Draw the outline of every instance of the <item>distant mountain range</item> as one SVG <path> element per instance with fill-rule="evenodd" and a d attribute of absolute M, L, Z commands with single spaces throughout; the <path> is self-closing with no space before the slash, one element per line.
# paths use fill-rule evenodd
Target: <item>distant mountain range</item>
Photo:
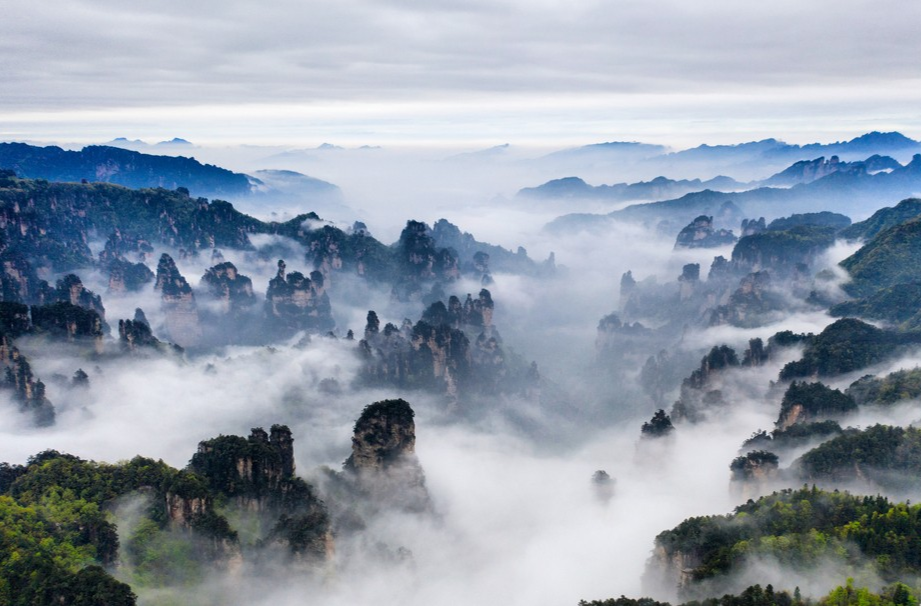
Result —
<path fill-rule="evenodd" d="M 744 183 L 726 176 L 718 176 L 709 180 L 691 179 L 675 180 L 660 176 L 649 181 L 593 186 L 578 177 L 568 177 L 549 181 L 539 186 L 520 189 L 517 195 L 524 198 L 539 199 L 583 199 L 606 200 L 613 202 L 630 201 L 660 201 L 706 190 L 721 192 L 737 192 L 766 187 L 790 187 L 815 181 L 835 173 L 873 174 L 901 169 L 902 165 L 892 157 L 875 154 L 864 160 L 846 162 L 835 156 L 798 161 L 766 179 Z"/>
<path fill-rule="evenodd" d="M 633 142 L 607 142 L 558 151 L 530 161 L 535 166 L 555 172 L 557 176 L 577 176 L 590 181 L 606 181 L 629 174 L 647 181 L 658 175 L 667 175 L 676 179 L 708 179 L 721 175 L 727 175 L 739 181 L 760 181 L 800 160 L 811 160 L 821 156 L 838 156 L 841 161 L 848 162 L 865 159 L 872 155 L 891 156 L 904 163 L 915 153 L 921 153 L 921 143 L 896 132 L 871 132 L 850 140 L 831 143 L 789 144 L 774 138 L 729 145 L 703 145 L 679 151 L 670 150 L 662 146 Z"/>
<path fill-rule="evenodd" d="M 687 180 L 673 180 L 661 176 L 649 181 L 629 184 L 625 183 L 595 186 L 590 185 L 578 177 L 569 177 L 550 181 L 538 187 L 521 189 L 517 195 L 521 197 L 536 199 L 602 199 L 612 201 L 661 200 L 684 195 L 688 193 L 705 190 L 720 191 L 737 191 L 747 188 L 746 184 L 740 183 L 728 177 L 721 176 L 705 181 L 699 179 Z"/>
<path fill-rule="evenodd" d="M 130 140 L 125 137 L 118 137 L 104 145 L 115 147 L 137 150 L 145 149 L 153 147 L 158 147 L 160 148 L 174 146 L 193 147 L 192 143 L 184 139 L 178 137 L 165 141 L 161 141 L 155 144 L 151 144 L 139 139 Z"/>
<path fill-rule="evenodd" d="M 635 204 L 607 214 L 571 214 L 558 218 L 547 227 L 553 229 L 602 228 L 610 220 L 629 221 L 661 226 L 675 232 L 699 215 L 716 216 L 715 223 L 722 227 L 738 227 L 734 223 L 743 217 L 754 218 L 763 216 L 769 219 L 794 213 L 821 210 L 830 208 L 853 217 L 863 218 L 882 206 L 910 197 L 921 189 L 921 154 L 916 154 L 908 164 L 877 172 L 868 171 L 868 162 L 850 164 L 846 170 L 837 170 L 817 179 L 787 188 L 763 187 L 732 193 L 706 190 L 690 193 L 677 198 L 649 203 Z M 721 223 L 721 217 L 729 223 Z"/>
<path fill-rule="evenodd" d="M 56 182 L 99 182 L 116 184 L 135 189 L 160 187 L 173 190 L 183 186 L 194 196 L 227 199 L 237 199 L 255 196 L 276 198 L 293 196 L 315 198 L 338 202 L 342 196 L 338 187 L 330 183 L 291 171 L 258 171 L 256 177 L 234 172 L 214 165 L 204 164 L 191 157 L 146 154 L 119 146 L 100 145 L 88 146 L 78 151 L 69 151 L 55 146 L 39 147 L 21 143 L 0 143 L 0 168 L 13 169 L 21 178 L 40 179 Z M 188 141 L 176 139 L 151 146 L 139 141 L 116 139 L 115 143 L 123 143 L 127 146 L 139 143 L 152 148 L 159 146 L 192 146 Z"/>

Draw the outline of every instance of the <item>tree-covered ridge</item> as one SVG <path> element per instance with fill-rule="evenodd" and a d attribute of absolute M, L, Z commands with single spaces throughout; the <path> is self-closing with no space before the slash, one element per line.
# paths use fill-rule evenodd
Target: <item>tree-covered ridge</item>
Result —
<path fill-rule="evenodd" d="M 809 225 L 830 227 L 840 230 L 844 229 L 851 225 L 851 219 L 844 215 L 828 211 L 804 213 L 795 213 L 789 216 L 776 219 L 767 225 L 766 229 L 770 231 L 784 231 L 799 226 Z"/>
<path fill-rule="evenodd" d="M 789 229 L 765 231 L 740 238 L 733 249 L 732 262 L 734 266 L 746 268 L 751 271 L 767 268 L 779 273 L 791 272 L 797 264 L 811 264 L 815 256 L 834 244 L 836 228 L 831 226 L 808 224 L 806 225 L 795 225 Z"/>
<path fill-rule="evenodd" d="M 911 369 L 902 369 L 880 378 L 869 375 L 865 376 L 851 384 L 846 391 L 860 405 L 890 405 L 902 401 L 921 397 L 921 368 L 916 367 Z"/>
<path fill-rule="evenodd" d="M 875 593 L 866 587 L 855 587 L 853 578 L 848 578 L 844 584 L 833 589 L 826 595 L 817 600 L 803 597 L 797 587 L 792 592 L 785 590 L 776 590 L 769 584 L 764 587 L 758 584 L 748 587 L 737 595 L 727 594 L 722 596 L 684 602 L 677 606 L 918 606 L 917 591 L 903 583 L 893 583 Z M 671 606 L 670 602 L 662 602 L 647 598 L 634 599 L 623 596 L 604 600 L 580 601 L 578 606 Z"/>
<path fill-rule="evenodd" d="M 0 232 L 3 237 L 0 252 L 25 258 L 36 267 L 47 266 L 56 271 L 68 271 L 92 265 L 95 260 L 88 246 L 91 235 L 118 232 L 141 234 L 149 240 L 173 247 L 194 250 L 216 247 L 251 248 L 248 234 L 274 231 L 269 225 L 236 211 L 230 203 L 217 200 L 210 202 L 203 198 L 193 199 L 184 191 L 160 189 L 134 190 L 119 186 L 106 184 L 55 183 L 17 179 L 0 188 Z"/>
<path fill-rule="evenodd" d="M 854 399 L 838 390 L 830 388 L 820 382 L 810 383 L 793 381 L 784 394 L 781 404 L 781 408 L 777 424 L 778 428 L 785 429 L 796 424 L 811 423 L 819 421 L 826 421 L 830 418 L 837 418 L 856 411 L 858 407 Z"/>
<path fill-rule="evenodd" d="M 138 457 L 122 465 L 99 464 L 53 451 L 47 451 L 30 458 L 25 467 L 2 464 L 5 480 L 0 485 L 4 494 L 0 499 L 1 531 L 4 539 L 0 545 L 0 598 L 4 584 L 11 589 L 9 604 L 83 603 L 134 604 L 134 596 L 128 586 L 114 579 L 100 567 L 114 565 L 119 549 L 118 535 L 107 508 L 118 496 L 144 488 L 160 491 L 165 490 L 171 471 L 165 464 Z M 66 596 L 82 586 L 82 602 L 70 602 Z"/>
<path fill-rule="evenodd" d="M 226 435 L 201 443 L 188 469 L 177 470 L 162 462 L 139 456 L 118 464 L 100 463 L 53 451 L 40 452 L 22 465 L 0 464 L 0 604 L 134 604 L 134 597 L 127 585 L 113 579 L 111 573 L 139 589 L 198 584 L 210 570 L 223 570 L 232 560 L 272 552 L 272 562 L 322 562 L 331 549 L 330 523 L 324 504 L 316 497 L 312 487 L 294 475 L 293 440 L 286 426 L 274 425 L 270 434 L 257 427 L 248 439 Z M 87 593 L 86 602 L 67 601 L 73 586 Z M 247 528 L 242 536 L 230 520 Z M 12 588 L 12 600 L 3 601 L 7 588 Z M 104 595 L 119 596 L 119 601 L 105 601 Z M 46 571 L 38 579 L 28 571 Z"/>
<path fill-rule="evenodd" d="M 921 506 L 892 502 L 881 496 L 857 496 L 844 492 L 831 492 L 805 487 L 798 490 L 784 490 L 740 506 L 730 515 L 690 518 L 656 537 L 657 555 L 650 565 L 661 569 L 676 558 L 690 565 L 682 570 L 671 570 L 669 579 L 691 596 L 704 580 L 709 594 L 719 594 L 720 580 L 755 559 L 771 558 L 781 565 L 804 571 L 828 561 L 835 561 L 854 571 L 870 570 L 885 581 L 915 583 L 921 572 Z"/>
<path fill-rule="evenodd" d="M 850 429 L 809 451 L 794 463 L 794 467 L 804 480 L 821 482 L 825 484 L 856 481 L 869 482 L 889 491 L 904 493 L 921 485 L 921 430 L 912 427 L 904 428 L 877 424 L 864 430 Z"/>
<path fill-rule="evenodd" d="M 874 320 L 887 322 L 899 328 L 907 330 L 918 330 L 921 326 L 921 281 L 895 284 L 878 290 L 866 297 L 842 302 L 832 306 L 828 313 L 834 317 L 858 317 Z"/>
<path fill-rule="evenodd" d="M 804 445 L 810 442 L 821 441 L 837 435 L 843 431 L 839 423 L 833 420 L 795 423 L 785 428 L 776 428 L 769 432 L 762 430 L 757 431 L 742 443 L 742 449 L 756 448 L 765 449 L 774 451 L 793 448 Z"/>
<path fill-rule="evenodd" d="M 866 220 L 856 223 L 840 231 L 840 236 L 850 241 L 862 240 L 869 241 L 878 234 L 903 222 L 921 215 L 921 199 L 915 198 L 908 198 L 900 202 L 894 207 L 886 207 L 878 210 Z"/>
<path fill-rule="evenodd" d="M 820 334 L 805 340 L 806 345 L 802 359 L 784 365 L 779 378 L 786 380 L 812 376 L 825 377 L 837 375 L 861 369 L 895 355 L 899 346 L 917 342 L 917 337 L 883 330 L 854 318 L 845 318 L 836 321 L 825 328 Z"/>
<path fill-rule="evenodd" d="M 251 234 L 275 234 L 291 238 L 305 247 L 305 262 L 325 276 L 347 272 L 392 286 L 398 299 L 419 299 L 435 286 L 468 275 L 481 279 L 489 276 L 490 251 L 501 258 L 504 270 L 532 274 L 553 269 L 552 264 L 538 268 L 521 249 L 516 255 L 456 234 L 449 223 L 441 222 L 437 233 L 447 242 L 458 240 L 464 245 L 461 254 L 449 246 L 438 246 L 427 224 L 410 220 L 397 245 L 387 246 L 373 238 L 359 223 L 349 231 L 321 223 L 316 213 L 303 214 L 284 222 L 264 222 L 239 212 L 229 202 L 189 197 L 187 190 L 148 189 L 134 190 L 114 185 L 98 183 L 50 183 L 46 181 L 21 179 L 8 175 L 0 180 L 0 260 L 4 261 L 3 300 L 37 303 L 41 284 L 36 272 L 43 268 L 62 273 L 97 264 L 88 245 L 92 238 L 110 236 L 98 263 L 118 276 L 117 284 L 135 288 L 150 279 L 137 264 L 125 265 L 125 253 L 136 250 L 150 253 L 152 243 L 193 253 L 216 248 L 252 250 Z"/>
<path fill-rule="evenodd" d="M 100 567 L 95 548 L 75 531 L 74 521 L 80 522 L 87 517 L 97 517 L 99 512 L 95 505 L 80 501 L 53 499 L 34 505 L 21 505 L 8 496 L 0 495 L 0 604 L 7 606 L 29 606 L 44 604 L 131 606 L 135 604 L 136 597 L 128 585 L 114 579 Z"/>
<path fill-rule="evenodd" d="M 841 266 L 848 271 L 852 280 L 843 287 L 852 297 L 869 297 L 879 290 L 901 284 L 921 281 L 921 223 L 921 219 L 914 217 L 880 232 L 854 254 L 841 262 Z"/>
<path fill-rule="evenodd" d="M 151 155 L 116 147 L 96 145 L 84 147 L 81 151 L 68 151 L 55 146 L 38 147 L 20 143 L 0 143 L 0 167 L 11 169 L 26 178 L 65 182 L 78 182 L 82 180 L 115 184 L 133 188 L 151 188 L 160 187 L 172 189 L 182 186 L 198 195 L 237 196 L 248 195 L 252 187 L 249 177 L 214 165 L 202 164 L 193 158 Z"/>
<path fill-rule="evenodd" d="M 445 302 L 437 300 L 429 305 L 415 324 L 405 318 L 399 327 L 390 321 L 383 326 L 376 312 L 369 310 L 363 338 L 357 344 L 362 361 L 361 382 L 370 386 L 391 385 L 406 389 L 426 389 L 444 394 L 451 400 L 473 404 L 473 395 L 500 395 L 518 393 L 539 396 L 540 377 L 535 364 L 530 365 L 504 347 L 501 335 L 492 322 L 495 303 L 489 290 L 482 288 L 475 299 L 470 293 L 464 301 L 453 295 Z"/>

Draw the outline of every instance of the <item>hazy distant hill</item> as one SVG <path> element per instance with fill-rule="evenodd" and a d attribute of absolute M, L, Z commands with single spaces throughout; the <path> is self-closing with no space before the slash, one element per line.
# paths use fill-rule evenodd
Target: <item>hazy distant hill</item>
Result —
<path fill-rule="evenodd" d="M 679 177 L 697 177 L 704 178 L 721 174 L 729 175 L 738 180 L 755 181 L 765 179 L 795 162 L 814 159 L 820 156 L 830 157 L 836 155 L 841 161 L 848 162 L 865 159 L 873 155 L 890 156 L 904 163 L 915 153 L 921 153 L 921 143 L 896 132 L 885 133 L 871 132 L 848 141 L 825 144 L 815 143 L 803 145 L 789 144 L 776 139 L 768 139 L 731 145 L 705 145 L 649 158 L 639 165 L 647 171 Z"/>
<path fill-rule="evenodd" d="M 605 142 L 552 152 L 542 158 L 546 160 L 560 160 L 577 158 L 604 161 L 614 157 L 648 158 L 668 152 L 665 146 L 635 142 Z"/>
<path fill-rule="evenodd" d="M 862 240 L 869 240 L 878 234 L 907 220 L 921 215 L 921 199 L 915 198 L 911 198 L 900 201 L 895 207 L 887 207 L 879 210 L 866 220 L 852 225 L 841 232 L 841 236 L 851 241 Z"/>
<path fill-rule="evenodd" d="M 836 173 L 859 175 L 899 170 L 903 166 L 890 153 L 907 159 L 907 154 L 921 151 L 921 144 L 898 133 L 870 133 L 849 141 L 829 144 L 790 145 L 775 139 L 733 145 L 701 146 L 674 153 L 664 153 L 664 148 L 642 144 L 610 143 L 559 151 L 540 158 L 539 162 L 555 160 L 554 169 L 591 172 L 601 163 L 619 161 L 644 170 L 657 169 L 664 173 L 707 175 L 717 170 L 734 175 L 730 177 L 721 175 L 708 179 L 694 178 L 672 179 L 661 176 L 645 181 L 592 186 L 576 175 L 549 181 L 536 187 L 523 188 L 518 192 L 519 196 L 537 199 L 599 199 L 615 201 L 649 200 L 662 201 L 706 190 L 721 192 L 752 190 L 761 187 L 790 187 L 813 182 Z M 760 176 L 748 182 L 740 182 L 734 171 L 745 175 L 753 173 Z"/>
<path fill-rule="evenodd" d="M 915 217 L 879 233 L 854 254 L 840 263 L 850 274 L 853 280 L 844 287 L 850 295 L 860 297 L 867 297 L 879 290 L 900 284 L 921 281 L 921 219 Z"/>
<path fill-rule="evenodd" d="M 739 183 L 728 177 L 718 177 L 705 181 L 699 179 L 687 180 L 673 180 L 661 176 L 649 181 L 629 184 L 621 183 L 610 185 L 591 186 L 577 176 L 553 180 L 537 187 L 521 189 L 517 195 L 524 198 L 541 199 L 588 198 L 615 201 L 648 200 L 660 200 L 684 195 L 691 192 L 706 190 L 723 191 L 734 191 L 745 188 L 744 184 Z"/>
<path fill-rule="evenodd" d="M 339 187 L 331 183 L 295 171 L 285 170 L 259 170 L 253 175 L 258 178 L 258 182 L 267 186 L 267 188 L 257 188 L 257 193 L 266 193 L 291 194 L 295 192 L 300 195 L 307 196 L 314 198 L 318 197 L 330 200 L 341 201 L 342 193 Z"/>
<path fill-rule="evenodd" d="M 603 224 L 610 219 L 653 224 L 665 221 L 683 225 L 700 215 L 719 215 L 720 208 L 731 201 L 745 216 L 751 218 L 763 216 L 769 219 L 797 213 L 832 209 L 852 217 L 865 216 L 885 203 L 906 198 L 921 189 L 921 154 L 916 154 L 910 163 L 888 172 L 869 173 L 865 168 L 834 172 L 814 181 L 783 189 L 764 187 L 742 192 L 728 193 L 708 190 L 691 193 L 676 199 L 633 205 L 605 215 L 566 215 L 555 220 L 548 226 L 552 229 L 580 226 L 585 227 L 593 223 Z"/>
<path fill-rule="evenodd" d="M 786 169 L 761 182 L 759 185 L 787 187 L 810 182 L 820 179 L 837 172 L 862 172 L 873 173 L 900 169 L 901 165 L 894 159 L 888 156 L 882 156 L 875 154 L 864 161 L 846 162 L 842 161 L 836 156 L 831 156 L 828 160 L 823 156 L 810 160 L 798 161 Z"/>
<path fill-rule="evenodd" d="M 827 144 L 817 143 L 803 145 L 789 144 L 776 139 L 771 139 L 734 145 L 700 146 L 668 155 L 673 160 L 701 160 L 745 162 L 760 160 L 786 161 L 803 157 L 815 157 L 819 154 L 826 155 L 837 155 L 846 160 L 857 158 L 865 158 L 869 154 L 889 155 L 921 152 L 921 143 L 896 132 L 883 133 L 874 131 L 846 141 Z"/>
<path fill-rule="evenodd" d="M 213 165 L 203 164 L 193 158 L 151 155 L 111 146 L 88 146 L 79 151 L 68 151 L 56 146 L 40 147 L 19 143 L 0 143 L 0 167 L 14 170 L 19 177 L 64 182 L 78 182 L 82 181 L 111 183 L 133 188 L 163 187 L 169 190 L 185 186 L 193 195 L 209 197 L 231 197 L 248 195 L 252 189 L 249 177 Z"/>

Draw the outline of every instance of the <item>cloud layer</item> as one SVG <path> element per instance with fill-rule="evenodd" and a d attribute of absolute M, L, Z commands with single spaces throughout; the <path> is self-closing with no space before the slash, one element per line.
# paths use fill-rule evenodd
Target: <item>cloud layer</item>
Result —
<path fill-rule="evenodd" d="M 456 139 L 497 136 L 583 136 L 611 130 L 655 137 L 670 119 L 689 133 L 726 119 L 775 121 L 801 114 L 917 126 L 917 72 L 914 59 L 921 50 L 913 28 L 921 16 L 921 7 L 906 2 L 784 2 L 743 7 L 723 0 L 688 5 L 675 1 L 483 2 L 352 1 L 336 3 L 277 1 L 267 6 L 241 2 L 139 2 L 129 6 L 109 1 L 67 3 L 57 1 L 11 5 L 0 25 L 0 51 L 6 59 L 0 67 L 0 136 L 48 136 L 37 127 L 50 121 L 76 130 L 79 122 L 120 123 L 142 132 L 157 132 L 171 124 L 194 129 L 203 112 L 213 129 L 196 135 L 216 140 L 219 120 L 240 138 L 333 135 L 384 140 L 440 134 Z M 125 113 L 73 116 L 69 111 L 120 109 Z M 808 127 L 787 122 L 787 130 Z"/>

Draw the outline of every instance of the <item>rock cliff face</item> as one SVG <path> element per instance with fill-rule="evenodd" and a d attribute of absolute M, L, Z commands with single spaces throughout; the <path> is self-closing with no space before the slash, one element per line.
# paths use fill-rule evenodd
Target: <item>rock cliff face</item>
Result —
<path fill-rule="evenodd" d="M 331 311 L 331 306 L 325 288 L 325 280 L 322 273 L 314 270 L 308 278 L 299 272 L 286 273 L 286 263 L 279 259 L 277 275 L 269 283 L 266 295 L 265 310 L 266 325 L 270 333 L 290 335 L 300 330 L 305 330 L 311 333 L 320 333 L 332 330 L 335 326 Z"/>
<path fill-rule="evenodd" d="M 428 226 L 424 223 L 416 221 L 408 221 L 397 244 L 397 262 L 399 275 L 393 287 L 392 294 L 396 299 L 403 301 L 420 300 L 424 292 L 436 284 L 451 282 L 460 278 L 460 267 L 456 251 L 448 248 L 438 248 Z"/>
<path fill-rule="evenodd" d="M 0 301 L 0 334 L 8 337 L 14 339 L 29 331 L 31 327 L 30 314 L 29 306 L 21 303 Z"/>
<path fill-rule="evenodd" d="M 758 271 L 745 276 L 740 282 L 739 287 L 734 291 L 725 305 L 721 305 L 712 310 L 710 314 L 710 326 L 729 325 L 747 328 L 761 326 L 773 318 L 784 309 L 784 303 L 782 297 L 771 290 L 771 277 L 768 271 Z"/>
<path fill-rule="evenodd" d="M 366 493 L 372 501 L 389 507 L 411 512 L 431 511 L 431 502 L 425 486 L 424 473 L 415 454 L 415 434 L 414 411 L 404 399 L 382 401 L 366 406 L 355 425 L 352 441 L 352 453 L 344 464 L 345 471 L 353 476 L 360 490 Z"/>
<path fill-rule="evenodd" d="M 663 545 L 657 540 L 651 556 L 647 562 L 642 585 L 652 591 L 662 591 L 662 588 L 667 588 L 681 595 L 691 587 L 694 581 L 694 572 L 702 563 L 700 556 L 693 552 L 686 552 Z"/>
<path fill-rule="evenodd" d="M 105 319 L 105 310 L 100 296 L 93 293 L 85 288 L 80 278 L 74 274 L 69 274 L 57 281 L 55 292 L 56 300 L 70 303 L 72 305 L 82 307 L 96 312 L 103 322 Z"/>
<path fill-rule="evenodd" d="M 173 259 L 164 252 L 159 261 L 156 275 L 155 290 L 161 293 L 161 308 L 164 313 L 166 328 L 170 340 L 184 347 L 196 346 L 200 343 L 202 335 L 202 329 L 194 295 L 190 286 L 187 281 L 180 273 Z"/>
<path fill-rule="evenodd" d="M 154 274 L 145 264 L 153 250 L 152 244 L 145 239 L 123 233 L 116 228 L 110 235 L 106 242 L 104 249 L 99 254 L 99 264 L 101 268 L 109 273 L 108 291 L 112 293 L 123 294 L 130 292 L 136 292 L 154 280 Z M 130 258 L 136 259 L 133 263 Z"/>
<path fill-rule="evenodd" d="M 548 263 L 540 264 L 529 258 L 524 249 L 519 248 L 516 252 L 497 246 L 479 242 L 469 233 L 463 232 L 456 226 L 443 218 L 433 224 L 431 234 L 436 247 L 456 251 L 457 256 L 462 274 L 474 278 L 487 287 L 492 280 L 491 270 L 518 274 L 537 275 L 552 273 L 553 267 Z"/>
<path fill-rule="evenodd" d="M 153 335 L 148 322 L 142 310 L 138 307 L 135 311 L 134 320 L 120 320 L 118 328 L 120 349 L 124 352 L 135 355 L 142 355 L 153 352 L 181 354 L 182 348 L 162 342 Z"/>
<path fill-rule="evenodd" d="M 683 268 L 682 275 L 678 277 L 679 287 L 679 298 L 682 302 L 690 300 L 697 292 L 700 288 L 700 264 L 686 264 Z"/>
<path fill-rule="evenodd" d="M 235 509 L 243 515 L 252 517 L 260 528 L 269 528 L 262 539 L 268 544 L 278 546 L 295 559 L 307 562 L 322 562 L 332 551 L 332 536 L 325 506 L 315 494 L 313 488 L 295 475 L 292 432 L 284 425 L 272 425 L 270 432 L 255 427 L 248 438 L 236 436 L 223 436 L 200 443 L 197 453 L 192 457 L 189 468 L 206 479 L 211 490 L 226 497 Z"/>
<path fill-rule="evenodd" d="M 493 324 L 494 303 L 489 291 L 483 288 L 475 299 L 469 293 L 463 303 L 457 296 L 449 296 L 447 304 L 437 300 L 424 311 L 420 320 L 414 324 L 406 318 L 399 327 L 390 322 L 381 329 L 380 320 L 374 311 L 369 311 L 363 339 L 358 342 L 359 354 L 363 360 L 362 379 L 369 385 L 395 385 L 399 387 L 424 388 L 446 395 L 454 405 L 472 394 L 497 394 L 514 392 L 538 394 L 539 374 L 531 378 L 526 367 L 513 367 L 504 349 L 501 335 Z"/>
<path fill-rule="evenodd" d="M 740 273 L 751 273 L 763 270 L 768 270 L 778 277 L 782 277 L 796 270 L 797 265 L 812 266 L 816 257 L 834 244 L 837 230 L 832 226 L 814 225 L 798 225 L 782 230 L 767 230 L 741 238 L 733 249 L 731 262 L 734 270 Z"/>
<path fill-rule="evenodd" d="M 184 536 L 195 554 L 196 559 L 217 570 L 227 570 L 237 568 L 242 562 L 242 556 L 238 533 L 232 529 L 226 518 L 218 512 L 215 506 L 215 494 L 206 486 L 201 477 L 187 470 L 182 470 L 157 489 L 161 500 L 162 516 L 165 520 L 167 530 Z"/>
<path fill-rule="evenodd" d="M 731 488 L 740 499 L 747 500 L 765 494 L 774 480 L 778 478 L 779 473 L 778 458 L 774 453 L 762 450 L 750 452 L 733 460 L 730 466 L 731 476 Z"/>
<path fill-rule="evenodd" d="M 761 232 L 766 229 L 766 224 L 764 216 L 757 219 L 743 219 L 741 225 L 741 236 L 743 237 L 753 235 Z"/>
<path fill-rule="evenodd" d="M 732 231 L 724 229 L 714 229 L 712 216 L 701 215 L 696 218 L 679 232 L 674 248 L 710 248 L 722 246 L 734 243 L 736 238 Z"/>
<path fill-rule="evenodd" d="M 222 262 L 207 270 L 200 282 L 208 289 L 209 295 L 221 303 L 222 310 L 225 314 L 238 315 L 247 311 L 255 305 L 256 299 L 250 278 L 238 273 L 237 269 L 231 262 Z"/>
<path fill-rule="evenodd" d="M 643 344 L 649 340 L 653 332 L 638 322 L 630 323 L 622 322 L 618 314 L 609 314 L 600 320 L 596 330 L 595 349 L 598 356 L 622 356 L 623 352 L 633 350 L 634 346 Z"/>
<path fill-rule="evenodd" d="M 11 346 L 11 342 L 5 335 L 0 338 L 0 362 L 6 366 L 4 387 L 13 391 L 13 399 L 18 402 L 21 412 L 31 415 L 35 424 L 40 427 L 53 425 L 55 421 L 55 408 L 45 395 L 45 384 L 34 378 L 28 361 L 15 346 Z"/>
<path fill-rule="evenodd" d="M 145 286 L 154 280 L 154 273 L 143 263 L 132 263 L 123 259 L 116 259 L 108 263 L 109 277 L 108 288 L 109 292 L 114 293 L 123 294 L 127 292 L 136 292 L 141 290 Z"/>
<path fill-rule="evenodd" d="M 37 274 L 31 263 L 21 253 L 10 251 L 0 252 L 0 287 L 2 287 L 2 300 L 30 304 L 43 304 L 51 295 L 51 289 L 45 281 L 39 279 Z"/>
<path fill-rule="evenodd" d="M 44 333 L 62 337 L 70 342 L 91 340 L 96 353 L 101 353 L 103 348 L 103 338 L 109 329 L 97 312 L 66 302 L 59 302 L 46 305 L 31 307 L 31 315 L 33 327 L 36 333 Z"/>
<path fill-rule="evenodd" d="M 431 360 L 431 375 L 427 376 L 436 382 L 443 381 L 445 393 L 454 400 L 458 397 L 461 383 L 469 377 L 471 361 L 469 340 L 463 331 L 453 328 L 445 324 L 431 325 L 421 320 L 413 328 L 410 342 L 415 355 L 416 366 L 423 372 L 423 376 L 427 375 L 427 361 Z"/>
<path fill-rule="evenodd" d="M 857 410 L 858 406 L 853 397 L 836 389 L 832 389 L 821 383 L 811 383 L 794 381 L 790 385 L 784 395 L 781 405 L 781 410 L 776 425 L 778 429 L 783 430 L 787 429 L 794 425 L 812 423 L 825 420 L 838 419 Z"/>
<path fill-rule="evenodd" d="M 671 417 L 677 421 L 698 422 L 706 418 L 707 412 L 726 406 L 721 390 L 723 373 L 728 370 L 740 366 L 736 351 L 727 345 L 713 347 L 709 353 L 702 358 L 699 368 L 695 370 L 682 382 L 679 399 L 672 408 Z"/>

